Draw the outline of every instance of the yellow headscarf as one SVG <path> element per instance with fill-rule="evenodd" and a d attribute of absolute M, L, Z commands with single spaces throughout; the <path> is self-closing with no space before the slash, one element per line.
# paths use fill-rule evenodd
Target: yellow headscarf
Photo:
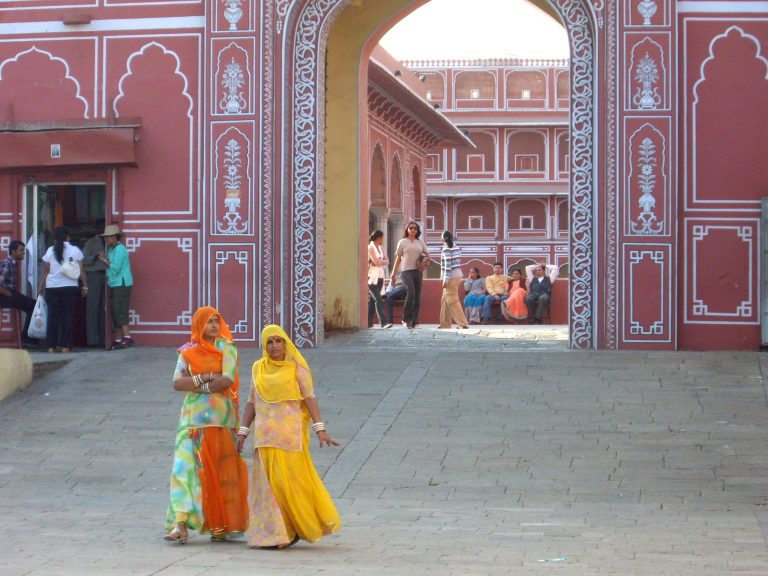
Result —
<path fill-rule="evenodd" d="M 302 397 L 298 383 L 297 372 L 298 365 L 304 368 L 311 375 L 307 362 L 283 329 L 279 326 L 273 324 L 265 327 L 261 334 L 261 342 L 263 357 L 254 363 L 252 373 L 254 384 L 261 398 L 268 403 L 275 403 L 290 400 L 301 400 Z M 285 360 L 279 361 L 271 359 L 267 351 L 267 339 L 277 335 L 285 341 Z"/>

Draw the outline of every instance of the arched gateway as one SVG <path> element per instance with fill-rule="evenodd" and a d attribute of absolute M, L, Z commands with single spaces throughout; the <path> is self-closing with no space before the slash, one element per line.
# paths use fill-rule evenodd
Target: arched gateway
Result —
<path fill-rule="evenodd" d="M 338 16 L 346 6 L 361 3 L 348 0 L 299 0 L 287 8 L 288 1 L 277 1 L 276 12 L 279 19 L 286 18 L 278 27 L 283 29 L 283 53 L 292 56 L 290 72 L 283 77 L 282 93 L 286 102 L 282 135 L 283 157 L 292 159 L 283 165 L 282 202 L 284 209 L 283 225 L 290 238 L 285 238 L 283 270 L 291 270 L 292 277 L 284 286 L 282 315 L 291 323 L 294 338 L 300 345 L 313 345 L 323 340 L 324 301 L 327 315 L 334 306 L 323 299 L 327 284 L 322 249 L 325 245 L 325 231 L 343 222 L 335 221 L 331 213 L 325 211 L 327 186 L 324 172 L 326 100 L 326 53 L 329 34 Z M 543 8 L 556 11 L 567 28 L 571 49 L 571 229 L 570 233 L 571 283 L 570 324 L 571 345 L 575 348 L 595 347 L 595 247 L 594 198 L 596 187 L 596 113 L 597 99 L 595 65 L 597 59 L 594 6 L 585 0 L 552 0 L 549 4 L 539 1 Z M 423 4 L 425 0 L 405 0 L 391 3 L 408 12 Z M 357 202 L 357 190 L 349 190 L 345 200 Z M 324 256 L 330 260 L 335 255 L 329 250 Z M 347 57 L 358 60 L 360 55 L 352 53 Z M 380 23 L 400 18 L 389 16 Z"/>

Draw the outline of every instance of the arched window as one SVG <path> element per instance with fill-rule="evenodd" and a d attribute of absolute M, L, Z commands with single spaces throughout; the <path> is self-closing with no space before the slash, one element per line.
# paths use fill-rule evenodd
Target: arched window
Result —
<path fill-rule="evenodd" d="M 547 138 L 544 132 L 536 130 L 514 130 L 508 132 L 507 149 L 507 162 L 508 178 L 542 178 L 546 177 L 547 152 Z"/>
<path fill-rule="evenodd" d="M 398 209 L 402 208 L 402 175 L 399 157 L 396 154 L 393 159 L 390 175 L 390 207 L 393 209 Z"/>
<path fill-rule="evenodd" d="M 411 183 L 415 206 L 415 211 L 414 215 L 416 219 L 422 219 L 422 203 L 423 199 L 422 195 L 421 176 L 418 166 L 414 166 L 411 172 Z"/>
<path fill-rule="evenodd" d="M 455 108 L 494 108 L 496 105 L 496 77 L 493 73 L 486 71 L 475 71 L 471 72 L 459 72 L 455 78 Z"/>
<path fill-rule="evenodd" d="M 546 107 L 547 92 L 547 81 L 544 72 L 538 71 L 513 71 L 507 74 L 506 81 L 506 96 L 508 108 L 542 108 Z"/>
<path fill-rule="evenodd" d="M 381 146 L 377 143 L 374 148 L 371 162 L 370 181 L 370 191 L 371 203 L 382 207 L 386 205 L 387 186 L 386 179 L 386 166 L 383 152 Z"/>

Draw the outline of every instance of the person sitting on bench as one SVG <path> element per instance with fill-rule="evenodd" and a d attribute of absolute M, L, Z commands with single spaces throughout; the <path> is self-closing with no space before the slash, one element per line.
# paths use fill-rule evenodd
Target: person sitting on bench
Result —
<path fill-rule="evenodd" d="M 503 273 L 503 266 L 501 262 L 495 262 L 493 269 L 494 273 L 485 279 L 485 286 L 488 294 L 485 298 L 481 314 L 481 324 L 490 324 L 492 317 L 492 308 L 495 303 L 501 303 L 508 298 L 509 283 L 511 278 Z M 497 320 L 503 322 L 504 318 L 500 307 Z"/>
<path fill-rule="evenodd" d="M 559 274 L 559 268 L 555 265 L 534 264 L 526 266 L 526 273 L 528 281 L 528 293 L 525 298 L 525 302 L 528 308 L 529 314 L 529 324 L 542 324 L 542 318 L 545 312 L 549 307 L 550 303 L 552 286 Z"/>
<path fill-rule="evenodd" d="M 18 240 L 13 240 L 9 243 L 7 260 L 0 261 L 0 308 L 18 309 L 25 312 L 26 317 L 21 335 L 22 345 L 33 347 L 38 345 L 38 341 L 28 337 L 28 330 L 36 300 L 18 292 L 18 264 L 24 259 L 26 250 L 24 243 Z"/>

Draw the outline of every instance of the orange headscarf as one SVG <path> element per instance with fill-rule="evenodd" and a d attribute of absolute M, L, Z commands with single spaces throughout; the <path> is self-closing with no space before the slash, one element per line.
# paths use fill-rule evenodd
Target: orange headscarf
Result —
<path fill-rule="evenodd" d="M 233 338 L 229 328 L 223 317 L 215 308 L 208 306 L 203 306 L 194 313 L 191 324 L 191 341 L 180 348 L 179 351 L 187 361 L 192 375 L 210 372 L 222 372 L 223 353 L 204 337 L 204 330 L 210 318 L 214 315 L 218 315 L 220 329 L 216 338 L 223 338 L 233 343 Z M 230 394 L 233 399 L 237 401 L 239 386 L 239 377 L 236 369 L 234 384 L 221 393 Z"/>

